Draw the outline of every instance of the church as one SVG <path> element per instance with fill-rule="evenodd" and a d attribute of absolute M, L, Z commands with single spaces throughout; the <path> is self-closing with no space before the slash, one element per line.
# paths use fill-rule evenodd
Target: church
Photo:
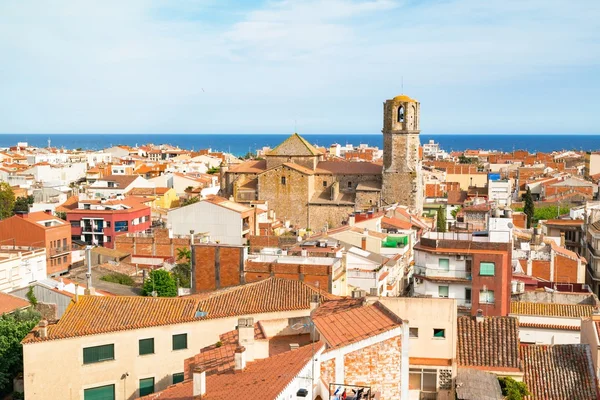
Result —
<path fill-rule="evenodd" d="M 397 203 L 408 207 L 411 212 L 421 216 L 423 204 L 422 177 L 419 156 L 419 117 L 420 103 L 404 94 L 384 102 L 382 133 L 384 137 L 383 162 L 355 162 L 327 159 L 326 155 L 296 133 L 291 136 L 259 160 L 251 160 L 235 165 L 222 165 L 221 170 L 221 195 L 242 203 L 266 201 L 280 219 L 289 221 L 297 227 L 309 228 L 315 231 L 342 225 L 353 211 L 373 209 Z"/>

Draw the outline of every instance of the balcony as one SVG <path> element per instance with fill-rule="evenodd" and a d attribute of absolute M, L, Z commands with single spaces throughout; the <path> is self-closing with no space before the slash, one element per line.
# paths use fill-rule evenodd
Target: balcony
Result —
<path fill-rule="evenodd" d="M 59 255 L 70 252 L 72 250 L 70 246 L 65 246 L 67 247 L 60 247 L 50 248 L 49 252 L 50 256 L 54 256 Z"/>
<path fill-rule="evenodd" d="M 419 400 L 437 400 L 438 397 L 437 392 L 420 391 Z"/>
<path fill-rule="evenodd" d="M 471 271 L 465 271 L 422 266 L 414 265 L 414 275 L 417 276 L 432 278 L 449 279 L 460 281 L 472 281 L 472 276 Z"/>

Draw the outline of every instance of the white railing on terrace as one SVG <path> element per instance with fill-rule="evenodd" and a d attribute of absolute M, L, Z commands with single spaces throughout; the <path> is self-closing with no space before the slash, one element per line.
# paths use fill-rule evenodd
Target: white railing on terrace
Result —
<path fill-rule="evenodd" d="M 417 275 L 429 277 L 441 277 L 454 278 L 471 279 L 472 275 L 470 271 L 450 269 L 446 270 L 446 269 L 435 268 L 415 265 L 414 268 L 414 274 Z"/>

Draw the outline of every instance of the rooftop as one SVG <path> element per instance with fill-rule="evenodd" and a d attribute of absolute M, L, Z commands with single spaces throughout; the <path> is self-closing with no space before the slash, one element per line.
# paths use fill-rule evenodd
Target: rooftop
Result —
<path fill-rule="evenodd" d="M 581 344 L 570 344 L 566 345 L 521 345 L 520 349 L 524 367 L 524 380 L 534 399 L 595 399 L 599 398 L 596 378 L 589 347 Z"/>
<path fill-rule="evenodd" d="M 516 370 L 520 369 L 519 350 L 519 328 L 518 320 L 513 317 L 484 317 L 480 323 L 473 317 L 461 315 L 458 319 L 457 330 L 457 362 L 460 366 L 469 367 L 484 367 L 491 370 Z"/>
<path fill-rule="evenodd" d="M 360 303 L 350 303 L 345 298 L 344 300 L 332 301 L 325 303 L 322 310 L 318 310 L 313 319 L 315 326 L 330 349 L 342 347 L 371 337 L 386 332 L 402 325 L 402 320 L 395 315 L 382 304 L 378 302 L 370 305 L 360 305 Z"/>
<path fill-rule="evenodd" d="M 510 314 L 523 315 L 537 315 L 559 317 L 570 317 L 579 318 L 584 316 L 588 317 L 592 315 L 594 311 L 594 306 L 586 304 L 567 304 L 545 303 L 538 303 L 526 302 L 512 301 Z"/>
<path fill-rule="evenodd" d="M 17 310 L 23 309 L 29 307 L 30 303 L 25 300 L 20 298 L 6 293 L 0 292 L 0 315 L 7 313 L 11 313 Z"/>

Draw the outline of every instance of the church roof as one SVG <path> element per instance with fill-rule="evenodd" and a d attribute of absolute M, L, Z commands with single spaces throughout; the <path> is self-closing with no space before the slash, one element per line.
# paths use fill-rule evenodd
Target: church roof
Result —
<path fill-rule="evenodd" d="M 296 133 L 295 133 L 284 141 L 267 154 L 267 156 L 315 156 L 323 153 L 317 149 L 302 137 Z"/>
<path fill-rule="evenodd" d="M 418 101 L 406 95 L 402 94 L 403 95 L 399 95 L 393 98 L 394 101 L 401 102 L 416 102 Z"/>

